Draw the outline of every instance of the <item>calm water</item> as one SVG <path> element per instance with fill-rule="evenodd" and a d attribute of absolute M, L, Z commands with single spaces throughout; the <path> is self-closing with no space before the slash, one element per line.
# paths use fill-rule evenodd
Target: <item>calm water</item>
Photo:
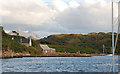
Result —
<path fill-rule="evenodd" d="M 96 56 L 92 57 L 31 57 L 19 58 L 7 59 L 3 59 L 2 62 L 2 71 L 5 72 L 109 72 L 111 61 L 112 57 L 108 56 Z M 118 56 L 115 56 L 115 71 L 118 72 Z"/>

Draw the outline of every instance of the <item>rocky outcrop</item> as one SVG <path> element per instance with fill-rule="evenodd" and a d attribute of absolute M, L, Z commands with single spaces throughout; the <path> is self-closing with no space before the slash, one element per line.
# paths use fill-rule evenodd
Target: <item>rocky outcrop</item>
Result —
<path fill-rule="evenodd" d="M 14 53 L 8 46 L 4 46 L 4 48 L 2 48 L 2 58 L 8 58 L 6 57 L 11 58 L 12 58 Z"/>
<path fill-rule="evenodd" d="M 27 54 L 23 53 L 14 53 L 13 56 L 13 58 L 18 58 L 30 56 L 30 54 L 26 53 Z"/>
<path fill-rule="evenodd" d="M 8 46 L 4 46 L 4 49 L 3 47 L 1 53 L 2 51 L 0 59 L 1 58 L 12 58 L 17 57 L 17 58 L 26 56 L 30 56 L 30 54 L 26 53 L 16 53 L 9 48 Z"/>

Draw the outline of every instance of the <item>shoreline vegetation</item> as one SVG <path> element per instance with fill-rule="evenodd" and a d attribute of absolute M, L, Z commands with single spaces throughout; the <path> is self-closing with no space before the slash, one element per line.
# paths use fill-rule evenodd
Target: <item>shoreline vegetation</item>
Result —
<path fill-rule="evenodd" d="M 90 57 L 96 55 L 94 56 L 101 55 L 102 57 L 103 49 L 103 43 L 105 46 L 105 54 L 110 54 L 112 53 L 111 48 L 111 34 L 112 34 L 111 32 L 107 33 L 102 32 L 96 33 L 90 33 L 85 35 L 81 34 L 65 34 L 51 35 L 42 39 L 36 40 L 32 39 L 32 46 L 27 47 L 19 43 L 12 40 L 12 37 L 20 39 L 26 39 L 25 37 L 21 36 L 20 37 L 18 32 L 17 35 L 10 35 L 4 32 L 3 27 L 0 27 L 0 29 L 2 32 L 2 57 L 0 58 L 11 58 L 28 57 Z M 46 54 L 40 53 L 40 52 L 39 48 L 38 48 L 40 44 L 45 44 L 49 46 L 51 48 L 52 48 L 56 49 L 56 53 L 54 54 Z M 120 54 L 120 45 L 119 47 L 120 43 L 120 40 L 118 40 L 118 46 L 117 44 L 116 54 Z M 115 34 L 116 36 L 116 33 Z"/>

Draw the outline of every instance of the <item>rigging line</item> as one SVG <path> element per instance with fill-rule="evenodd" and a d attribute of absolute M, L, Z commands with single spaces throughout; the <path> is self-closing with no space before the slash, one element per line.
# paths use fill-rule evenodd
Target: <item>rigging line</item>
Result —
<path fill-rule="evenodd" d="M 120 29 L 120 22 L 119 19 L 120 19 L 119 10 L 118 10 L 118 31 L 117 31 L 116 41 L 115 41 L 115 49 L 114 52 L 115 52 L 117 46 L 117 42 L 118 42 L 119 30 Z M 118 4 L 118 7 L 119 7 L 119 4 Z M 119 8 L 118 9 L 119 9 Z"/>
<path fill-rule="evenodd" d="M 116 18 L 113 23 L 114 23 L 114 26 L 118 21 L 118 17 L 120 16 L 116 17 Z"/>
<path fill-rule="evenodd" d="M 115 53 L 115 50 L 117 45 L 118 35 L 120 35 L 118 34 L 119 33 L 120 22 L 118 23 L 118 33 L 117 32 L 116 43 L 115 43 L 115 49 L 113 50 L 113 57 L 112 57 L 112 62 L 110 67 L 110 72 L 111 72 L 113 66 L 113 72 L 114 72 L 114 53 Z M 118 14 L 118 18 L 120 17 L 120 15 Z M 118 22 L 116 21 L 115 25 Z M 112 27 L 112 30 L 113 30 L 113 27 Z M 112 13 L 114 12 L 112 11 Z M 112 9 L 113 10 L 113 8 Z M 112 0 L 113 1 L 113 0 Z M 119 7 L 119 6 L 118 7 Z M 113 14 L 112 14 L 113 15 Z M 113 16 L 112 17 L 113 17 Z M 113 19 L 113 18 L 112 18 Z M 117 19 L 118 20 L 118 19 Z M 113 21 L 113 20 L 112 20 Z M 113 22 L 112 22 L 113 23 Z"/>
<path fill-rule="evenodd" d="M 115 44 L 115 48 L 116 50 L 117 44 L 118 36 L 119 34 L 117 32 L 117 35 Z M 110 67 L 109 71 L 111 72 L 112 68 L 113 64 L 112 66 L 112 61 Z M 113 51 L 115 52 L 115 50 Z M 119 33 L 119 30 L 118 31 Z"/>
<path fill-rule="evenodd" d="M 114 22 L 114 25 L 117 25 L 118 24 L 118 20 L 117 18 Z"/>
<path fill-rule="evenodd" d="M 111 72 L 112 68 L 112 63 L 111 63 L 109 72 Z"/>
<path fill-rule="evenodd" d="M 112 68 L 112 63 L 111 63 L 109 71 L 111 72 Z M 115 48 L 116 50 L 117 43 L 117 41 L 115 44 Z M 118 40 L 118 36 L 117 35 L 116 41 Z M 117 22 L 113 25 L 118 24 L 118 22 Z M 118 31 L 119 33 L 119 30 Z M 115 52 L 115 51 L 114 50 L 114 52 Z"/>
<path fill-rule="evenodd" d="M 118 2 L 114 2 L 113 4 L 113 12 L 115 12 L 114 9 L 115 11 L 114 7 L 115 9 L 117 7 L 118 9 Z M 117 19 L 119 17 L 118 15 Z M 115 22 L 117 20 L 116 18 Z"/>
<path fill-rule="evenodd" d="M 118 33 L 117 32 L 116 43 L 115 43 L 115 48 L 117 44 L 118 36 L 119 34 L 120 21 L 118 21 L 119 23 L 118 23 Z M 112 62 L 113 64 L 112 64 L 113 65 L 113 72 L 114 72 L 114 53 L 115 53 L 115 50 L 116 48 L 113 50 L 113 58 L 112 58 Z M 119 8 L 119 4 L 118 4 L 118 8 Z M 119 18 L 119 14 L 118 14 L 118 18 Z M 118 13 L 119 13 L 119 10 L 118 10 Z M 110 70 L 110 71 L 112 71 Z M 111 68 L 110 68 L 111 69 Z"/>
<path fill-rule="evenodd" d="M 115 44 L 115 48 L 114 52 L 115 52 L 117 45 L 119 33 L 119 29 L 120 25 L 118 25 L 118 29 L 116 39 Z"/>
<path fill-rule="evenodd" d="M 118 4 L 117 3 L 119 2 L 115 2 L 113 3 L 117 5 L 112 5 L 114 6 L 112 7 L 117 7 Z"/>
<path fill-rule="evenodd" d="M 120 15 L 118 16 L 117 16 L 115 20 L 114 21 L 114 22 L 118 21 L 118 19 L 120 16 Z M 117 14 L 118 14 L 118 13 L 117 12 Z"/>

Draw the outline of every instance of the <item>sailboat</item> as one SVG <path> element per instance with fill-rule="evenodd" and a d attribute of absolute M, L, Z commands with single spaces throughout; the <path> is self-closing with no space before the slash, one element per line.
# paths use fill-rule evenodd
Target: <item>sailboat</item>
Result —
<path fill-rule="evenodd" d="M 120 0 L 118 3 L 118 30 L 116 38 L 116 42 L 114 39 L 115 38 L 114 35 L 114 26 L 113 15 L 114 17 L 113 12 L 113 0 L 111 0 L 112 10 L 112 63 L 110 69 L 110 73 L 112 68 L 113 72 L 115 72 L 115 63 L 114 65 L 115 58 L 114 57 L 117 43 L 119 33 L 120 29 Z M 115 42 L 114 43 L 114 41 L 115 41 Z"/>
<path fill-rule="evenodd" d="M 105 45 L 103 43 L 103 54 L 105 57 L 104 49 L 105 51 Z"/>
<path fill-rule="evenodd" d="M 113 56 L 113 54 L 109 54 L 106 56 Z"/>
<path fill-rule="evenodd" d="M 112 56 L 114 54 L 109 54 L 105 53 L 105 49 L 106 51 L 105 46 L 103 43 L 103 56 Z"/>
<path fill-rule="evenodd" d="M 105 53 L 105 49 L 106 51 L 105 46 L 103 43 L 103 56 L 112 56 L 114 54 L 109 54 Z"/>

